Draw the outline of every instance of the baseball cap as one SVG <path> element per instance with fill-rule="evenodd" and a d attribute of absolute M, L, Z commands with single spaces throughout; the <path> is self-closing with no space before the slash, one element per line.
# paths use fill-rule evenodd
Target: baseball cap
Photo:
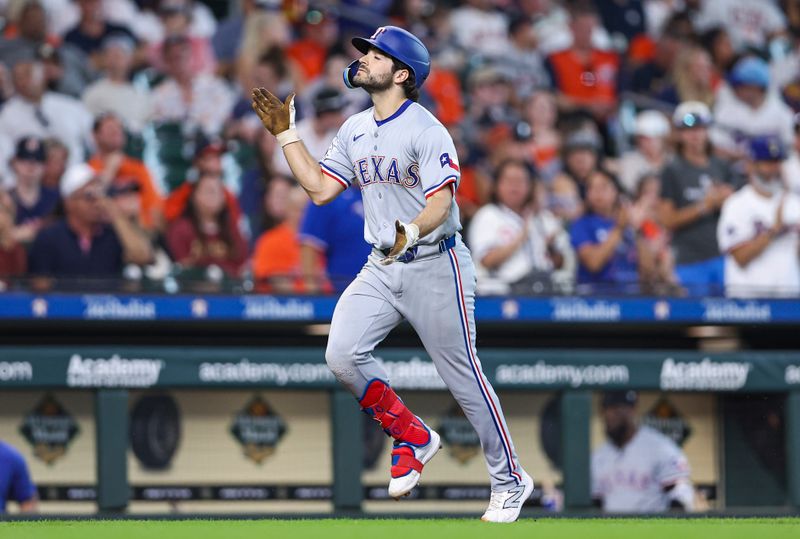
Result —
<path fill-rule="evenodd" d="M 45 161 L 45 152 L 44 145 L 40 139 L 33 137 L 22 137 L 17 143 L 14 158 L 21 160 L 43 162 Z"/>
<path fill-rule="evenodd" d="M 607 391 L 603 393 L 602 400 L 602 408 L 619 405 L 623 405 L 634 406 L 638 400 L 638 395 L 636 391 L 632 390 L 619 390 L 615 391 Z"/>
<path fill-rule="evenodd" d="M 316 114 L 319 115 L 329 112 L 337 112 L 342 110 L 347 105 L 341 92 L 334 88 L 330 87 L 325 87 L 318 91 L 313 100 L 313 106 Z"/>
<path fill-rule="evenodd" d="M 95 170 L 86 163 L 82 163 L 71 166 L 67 169 L 60 182 L 60 192 L 63 198 L 67 198 L 77 191 L 85 186 L 93 180 L 96 176 Z"/>
<path fill-rule="evenodd" d="M 783 161 L 786 157 L 786 149 L 780 137 L 776 135 L 764 135 L 750 138 L 748 141 L 748 149 L 749 157 L 755 161 Z"/>
<path fill-rule="evenodd" d="M 663 113 L 653 110 L 645 110 L 638 114 L 635 120 L 634 131 L 634 135 L 658 138 L 668 136 L 670 130 L 669 122 Z"/>
<path fill-rule="evenodd" d="M 598 152 L 602 147 L 602 142 L 599 135 L 594 130 L 588 129 L 580 129 L 568 135 L 564 143 L 564 149 L 567 150 L 590 149 Z"/>
<path fill-rule="evenodd" d="M 732 69 L 728 78 L 731 85 L 735 86 L 740 85 L 751 85 L 760 87 L 766 89 L 769 85 L 769 69 L 767 63 L 760 58 L 751 56 L 742 59 L 737 62 Z"/>
<path fill-rule="evenodd" d="M 704 103 L 697 101 L 687 101 L 680 104 L 673 113 L 673 125 L 678 128 L 706 127 L 711 125 L 713 118 L 709 107 Z"/>

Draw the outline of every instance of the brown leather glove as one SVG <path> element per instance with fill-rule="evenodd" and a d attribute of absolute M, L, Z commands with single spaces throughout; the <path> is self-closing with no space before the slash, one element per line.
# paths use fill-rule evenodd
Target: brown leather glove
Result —
<path fill-rule="evenodd" d="M 293 102 L 295 95 L 294 93 L 290 94 L 283 103 L 275 96 L 270 92 L 264 88 L 257 88 L 252 90 L 252 107 L 256 112 L 265 128 L 271 133 L 276 136 L 294 127 L 294 120 L 295 112 Z"/>

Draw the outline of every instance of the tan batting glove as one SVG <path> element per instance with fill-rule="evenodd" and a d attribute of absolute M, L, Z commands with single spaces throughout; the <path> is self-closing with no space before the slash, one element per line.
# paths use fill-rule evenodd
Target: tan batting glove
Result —
<path fill-rule="evenodd" d="M 295 127 L 295 109 L 293 101 L 295 97 L 294 93 L 290 94 L 283 103 L 270 92 L 263 88 L 255 88 L 252 93 L 252 107 L 259 117 L 265 128 L 277 138 L 282 147 L 300 140 Z"/>
<path fill-rule="evenodd" d="M 417 244 L 419 237 L 419 229 L 417 225 L 413 223 L 407 224 L 396 219 L 396 237 L 394 245 L 387 256 L 379 262 L 383 265 L 388 265 L 396 261 L 400 257 Z"/>

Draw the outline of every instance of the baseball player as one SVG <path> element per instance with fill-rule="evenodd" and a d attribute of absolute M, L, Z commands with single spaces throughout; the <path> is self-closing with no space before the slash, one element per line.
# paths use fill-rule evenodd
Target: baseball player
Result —
<path fill-rule="evenodd" d="M 694 490 L 689 479 L 689 467 L 686 457 L 673 441 L 661 433 L 647 426 L 638 426 L 635 419 L 635 406 L 638 399 L 636 391 L 610 391 L 603 395 L 602 405 L 607 441 L 593 453 L 591 461 L 591 473 L 592 495 L 602 506 L 605 511 L 619 513 L 650 513 L 663 512 L 671 508 L 689 511 L 693 508 Z"/>
<path fill-rule="evenodd" d="M 370 38 L 353 38 L 352 43 L 363 55 L 344 70 L 346 85 L 365 89 L 370 96 L 374 106 L 347 119 L 321 161 L 310 155 L 294 129 L 292 94 L 283 103 L 263 88 L 253 90 L 253 106 L 266 128 L 278 138 L 292 171 L 315 204 L 329 203 L 355 181 L 361 186 L 365 215 L 365 240 L 373 246 L 369 259 L 353 283 L 344 291 L 334 311 L 325 358 L 334 374 L 357 398 L 362 409 L 373 417 L 394 440 L 389 494 L 396 499 L 408 494 L 418 484 L 423 467 L 440 449 L 440 436 L 409 410 L 393 389 L 384 368 L 372 357 L 372 350 L 405 318 L 419 335 L 441 376 L 479 434 L 491 478 L 492 494 L 483 521 L 511 522 L 517 519 L 523 503 L 533 491 L 533 479 L 521 468 L 496 394 L 484 375 L 475 348 L 474 300 L 475 272 L 469 251 L 460 238 L 459 212 L 453 197 L 461 176 L 453 141 L 441 123 L 415 101 L 430 69 L 430 55 L 419 39 L 401 28 L 390 26 L 378 28 Z"/>

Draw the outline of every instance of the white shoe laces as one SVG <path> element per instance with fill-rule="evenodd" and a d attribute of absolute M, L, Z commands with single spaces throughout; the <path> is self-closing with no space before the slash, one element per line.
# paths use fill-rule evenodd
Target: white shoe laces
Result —
<path fill-rule="evenodd" d="M 489 504 L 486 512 L 490 511 L 501 510 L 503 506 L 506 496 L 506 492 L 492 492 L 490 498 Z"/>

